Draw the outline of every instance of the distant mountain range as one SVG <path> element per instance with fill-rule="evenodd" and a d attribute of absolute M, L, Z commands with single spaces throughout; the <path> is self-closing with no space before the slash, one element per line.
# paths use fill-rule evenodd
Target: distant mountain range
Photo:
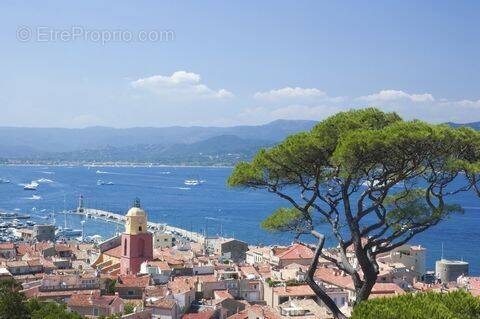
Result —
<path fill-rule="evenodd" d="M 447 124 L 453 127 L 459 127 L 463 126 L 470 127 L 476 130 L 480 130 L 480 122 L 474 122 L 462 124 L 455 123 L 449 122 L 445 124 Z"/>
<path fill-rule="evenodd" d="M 254 126 L 214 127 L 182 127 L 178 126 L 157 128 L 151 127 L 144 127 L 121 129 L 102 127 L 92 127 L 81 129 L 53 128 L 28 128 L 0 127 L 0 157 L 5 160 L 53 162 L 108 162 L 113 161 L 136 162 L 153 162 L 163 164 L 207 165 L 231 165 L 239 161 L 251 158 L 260 148 L 274 145 L 289 135 L 297 132 L 309 130 L 315 125 L 316 121 L 284 120 L 278 120 L 267 124 Z"/>
<path fill-rule="evenodd" d="M 176 165 L 232 165 L 242 160 L 249 160 L 260 148 L 273 146 L 291 134 L 309 130 L 317 123 L 316 121 L 278 120 L 267 124 L 255 126 L 215 127 L 184 127 L 178 126 L 157 128 L 151 127 L 144 127 L 121 129 L 102 127 L 92 127 L 81 129 L 53 128 L 28 128 L 0 127 L 0 157 L 5 162 L 30 162 L 53 163 L 76 162 L 80 163 L 103 162 L 127 162 L 169 164 Z M 480 122 L 464 124 L 446 123 L 454 127 L 465 126 L 480 129 Z"/>

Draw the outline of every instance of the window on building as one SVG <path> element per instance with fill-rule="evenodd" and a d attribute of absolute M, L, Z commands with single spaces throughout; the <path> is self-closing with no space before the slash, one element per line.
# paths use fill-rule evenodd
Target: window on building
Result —
<path fill-rule="evenodd" d="M 142 231 L 142 226 L 139 226 L 139 229 L 137 230 Z"/>
<path fill-rule="evenodd" d="M 124 244 L 124 255 L 127 255 L 127 240 L 125 237 Z"/>

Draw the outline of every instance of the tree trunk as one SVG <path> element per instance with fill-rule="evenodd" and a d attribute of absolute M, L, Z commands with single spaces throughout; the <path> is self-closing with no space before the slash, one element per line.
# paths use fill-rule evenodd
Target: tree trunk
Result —
<path fill-rule="evenodd" d="M 307 283 L 317 296 L 332 313 L 333 317 L 337 319 L 347 319 L 347 317 L 343 314 L 335 303 L 321 287 L 315 282 L 314 277 L 315 272 L 317 268 L 318 263 L 318 259 L 322 251 L 325 239 L 323 235 L 315 231 L 312 231 L 312 235 L 316 237 L 319 241 L 311 264 L 309 269 L 307 273 L 306 280 Z"/>
<path fill-rule="evenodd" d="M 359 303 L 368 299 L 371 293 L 372 289 L 376 282 L 377 276 L 376 274 L 373 276 L 365 276 L 365 279 L 363 284 L 360 289 L 356 289 L 356 294 L 355 305 L 358 305 Z"/>

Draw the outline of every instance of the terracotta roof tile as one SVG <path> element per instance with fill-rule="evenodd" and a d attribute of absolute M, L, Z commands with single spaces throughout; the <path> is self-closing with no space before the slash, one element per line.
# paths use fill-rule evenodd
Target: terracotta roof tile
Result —
<path fill-rule="evenodd" d="M 146 304 L 147 307 L 153 307 L 163 309 L 171 309 L 176 305 L 176 301 L 171 299 L 160 299 L 156 300 L 149 300 Z"/>
<path fill-rule="evenodd" d="M 182 319 L 208 319 L 215 318 L 215 311 L 211 310 L 207 311 L 202 311 L 204 312 L 186 314 L 182 316 Z"/>
<path fill-rule="evenodd" d="M 155 261 L 148 261 L 148 265 L 153 267 L 157 267 L 161 270 L 166 271 L 171 270 L 171 268 L 167 262 L 158 260 L 153 260 Z"/>
<path fill-rule="evenodd" d="M 117 299 L 120 297 L 114 296 L 110 296 L 106 295 L 102 296 L 94 295 L 79 294 L 75 294 L 71 296 L 68 302 L 67 301 L 68 306 L 83 307 L 95 306 L 96 307 L 107 308 Z"/>
<path fill-rule="evenodd" d="M 10 250 L 15 248 L 15 247 L 14 243 L 8 242 L 10 243 L 0 243 L 0 250 Z"/>
<path fill-rule="evenodd" d="M 119 281 L 116 286 L 119 287 L 135 287 L 144 288 L 148 286 L 150 282 L 150 277 L 149 275 L 145 276 L 139 276 L 128 274 L 130 275 L 123 275 L 119 276 Z"/>
<path fill-rule="evenodd" d="M 280 260 L 299 259 L 310 259 L 314 257 L 314 254 L 312 250 L 308 247 L 302 244 L 297 243 L 293 245 L 285 251 L 277 255 L 277 256 Z"/>
<path fill-rule="evenodd" d="M 170 282 L 167 284 L 169 289 L 174 293 L 183 293 L 192 290 L 195 286 L 195 280 L 181 279 L 179 279 L 175 278 L 175 280 Z"/>
<path fill-rule="evenodd" d="M 215 290 L 214 293 L 215 299 L 234 299 L 234 297 L 226 290 Z"/>
<path fill-rule="evenodd" d="M 315 296 L 315 294 L 311 288 L 307 285 L 299 285 L 297 286 L 288 286 L 274 287 L 273 290 L 277 295 L 282 296 L 288 296 L 292 297 L 299 296 L 297 297 L 306 296 Z"/>
<path fill-rule="evenodd" d="M 56 244 L 55 247 L 55 249 L 57 252 L 62 251 L 72 251 L 72 249 L 69 245 L 63 244 Z"/>
<path fill-rule="evenodd" d="M 283 318 L 278 314 L 277 314 L 273 308 L 266 306 L 254 305 L 248 309 L 249 317 L 250 319 L 250 313 L 254 314 L 256 318 L 269 319 L 278 319 Z"/>
<path fill-rule="evenodd" d="M 345 289 L 352 291 L 354 290 L 354 286 L 352 278 L 341 271 L 337 269 L 329 268 L 318 268 L 315 273 L 314 278 L 325 283 L 329 284 Z M 377 283 L 373 286 L 371 295 L 372 299 L 376 295 L 380 295 L 384 296 L 389 295 L 396 295 L 406 293 L 401 287 L 394 283 Z"/>
<path fill-rule="evenodd" d="M 122 247 L 120 244 L 119 246 L 112 248 L 103 252 L 103 254 L 120 259 L 122 255 Z"/>

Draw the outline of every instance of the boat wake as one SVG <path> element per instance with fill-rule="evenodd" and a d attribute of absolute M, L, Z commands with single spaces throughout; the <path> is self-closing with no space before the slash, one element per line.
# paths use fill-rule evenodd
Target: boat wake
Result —
<path fill-rule="evenodd" d="M 41 196 L 37 195 L 32 195 L 31 197 L 27 197 L 24 199 L 33 200 L 41 200 L 42 198 Z"/>
<path fill-rule="evenodd" d="M 205 217 L 205 219 L 209 220 L 220 221 L 221 219 L 213 217 Z"/>
<path fill-rule="evenodd" d="M 39 183 L 53 183 L 54 181 L 50 179 L 42 178 L 41 178 L 36 181 Z"/>

